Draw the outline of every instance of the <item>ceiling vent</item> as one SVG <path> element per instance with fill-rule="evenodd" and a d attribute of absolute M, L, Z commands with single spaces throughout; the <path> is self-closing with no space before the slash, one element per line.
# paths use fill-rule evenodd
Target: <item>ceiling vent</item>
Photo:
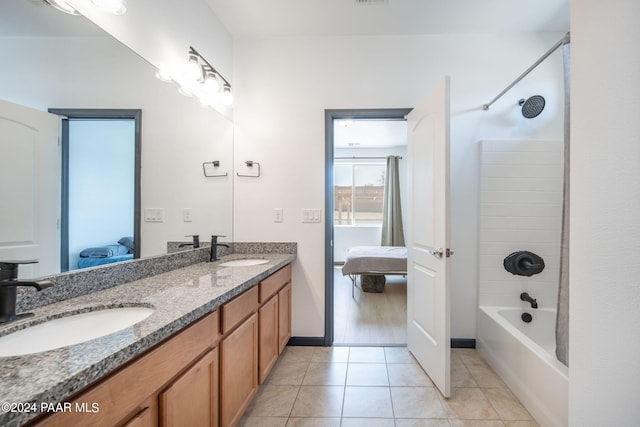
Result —
<path fill-rule="evenodd" d="M 354 4 L 357 5 L 361 6 L 374 5 L 384 5 L 388 4 L 388 0 L 353 0 Z"/>

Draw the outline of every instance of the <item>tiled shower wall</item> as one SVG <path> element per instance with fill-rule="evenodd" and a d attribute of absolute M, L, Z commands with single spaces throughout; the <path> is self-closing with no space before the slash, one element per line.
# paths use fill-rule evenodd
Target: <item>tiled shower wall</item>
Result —
<path fill-rule="evenodd" d="M 563 145 L 562 141 L 502 140 L 502 141 L 481 141 L 480 180 L 479 305 L 510 306 L 525 306 L 519 299 L 520 292 L 527 292 L 538 301 L 540 307 L 555 308 L 557 300 L 562 208 L 563 162 Z M 503 259 L 510 253 L 526 249 L 541 256 L 545 262 L 545 269 L 539 274 L 529 277 L 512 275 L 503 268 Z"/>

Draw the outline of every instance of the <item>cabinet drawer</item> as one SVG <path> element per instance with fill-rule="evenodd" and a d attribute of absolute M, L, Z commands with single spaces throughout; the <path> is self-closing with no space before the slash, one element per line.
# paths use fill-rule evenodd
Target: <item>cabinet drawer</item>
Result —
<path fill-rule="evenodd" d="M 223 335 L 230 331 L 243 320 L 247 318 L 252 313 L 256 311 L 259 305 L 258 298 L 259 291 L 257 286 L 256 286 L 238 296 L 222 306 L 221 314 L 222 312 L 221 331 Z"/>
<path fill-rule="evenodd" d="M 260 304 L 266 301 L 280 289 L 285 285 L 291 281 L 291 264 L 284 267 L 262 281 L 261 281 L 259 285 L 260 289 Z"/>

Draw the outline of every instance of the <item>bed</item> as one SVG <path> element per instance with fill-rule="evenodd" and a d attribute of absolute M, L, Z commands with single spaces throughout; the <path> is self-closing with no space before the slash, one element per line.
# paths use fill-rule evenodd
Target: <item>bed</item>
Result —
<path fill-rule="evenodd" d="M 384 287 L 384 275 L 407 275 L 407 251 L 406 247 L 387 246 L 357 246 L 349 249 L 344 266 L 342 268 L 342 274 L 350 276 L 352 283 L 352 297 L 354 297 L 355 288 L 358 274 L 360 275 L 361 286 L 364 277 L 378 277 L 378 279 L 366 279 L 373 281 L 374 287 L 379 288 L 380 282 Z M 381 290 L 376 290 L 376 292 L 381 292 Z"/>
<path fill-rule="evenodd" d="M 117 244 L 87 248 L 81 251 L 78 263 L 78 267 L 79 269 L 114 263 L 133 259 L 133 237 L 124 237 L 119 240 Z"/>

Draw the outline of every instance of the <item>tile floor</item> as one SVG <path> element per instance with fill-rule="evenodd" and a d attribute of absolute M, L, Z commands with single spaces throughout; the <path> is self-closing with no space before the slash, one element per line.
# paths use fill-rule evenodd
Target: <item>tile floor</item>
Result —
<path fill-rule="evenodd" d="M 317 426 L 340 427 L 539 427 L 513 394 L 473 349 L 452 349 L 452 383 L 454 388 L 452 397 L 444 399 L 405 347 L 288 347 L 282 355 L 251 403 L 240 423 L 244 427 L 296 427 Z"/>

